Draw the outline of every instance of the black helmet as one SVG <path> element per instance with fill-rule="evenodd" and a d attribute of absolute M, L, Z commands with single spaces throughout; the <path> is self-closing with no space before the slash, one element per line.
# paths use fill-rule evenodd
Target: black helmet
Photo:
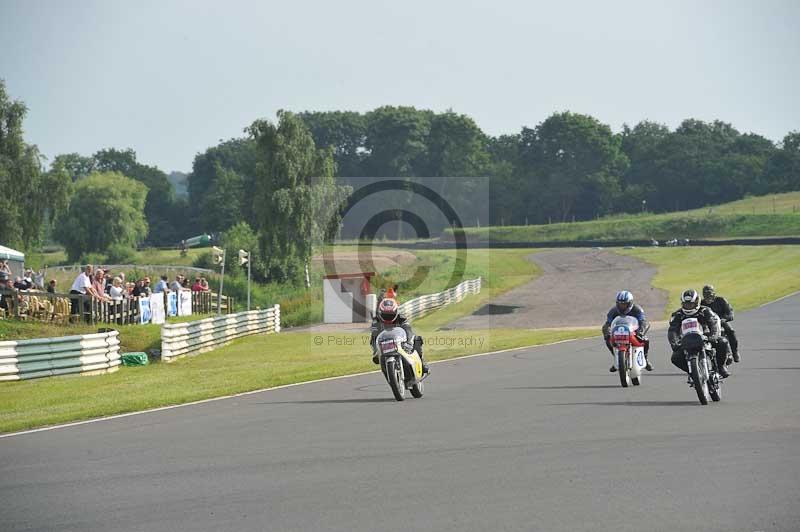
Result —
<path fill-rule="evenodd" d="M 695 314 L 699 310 L 700 304 L 700 299 L 699 295 L 696 290 L 692 289 L 687 289 L 682 293 L 681 300 L 681 306 L 684 314 L 691 315 Z"/>
<path fill-rule="evenodd" d="M 708 304 L 712 303 L 715 299 L 715 289 L 713 285 L 705 285 L 702 290 L 703 298 L 703 302 Z"/>

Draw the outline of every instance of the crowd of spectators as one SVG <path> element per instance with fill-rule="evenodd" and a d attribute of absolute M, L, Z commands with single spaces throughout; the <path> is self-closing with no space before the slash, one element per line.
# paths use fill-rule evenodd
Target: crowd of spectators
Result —
<path fill-rule="evenodd" d="M 162 275 L 155 287 L 151 288 L 151 278 L 146 276 L 136 280 L 127 281 L 124 271 L 113 275 L 109 268 L 86 265 L 72 283 L 68 294 L 88 296 L 91 298 L 84 301 L 84 312 L 89 312 L 90 300 L 112 303 L 120 303 L 124 300 L 150 296 L 154 293 L 189 291 L 198 292 L 210 292 L 207 280 L 203 277 L 195 277 L 193 285 L 184 275 L 178 274 L 170 284 L 167 275 Z M 27 269 L 22 276 L 14 277 L 6 260 L 0 260 L 0 288 L 15 292 L 18 301 L 23 293 L 45 291 L 54 295 L 59 295 L 56 279 L 50 279 L 45 287 L 45 274 Z M 6 292 L 0 299 L 0 307 L 6 310 L 10 308 L 8 299 L 15 296 Z M 72 315 L 80 313 L 79 298 L 72 298 L 71 303 L 71 311 Z"/>

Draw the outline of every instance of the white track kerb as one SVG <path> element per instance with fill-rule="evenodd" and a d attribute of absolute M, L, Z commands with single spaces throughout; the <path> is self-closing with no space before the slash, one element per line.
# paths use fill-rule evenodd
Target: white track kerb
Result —
<path fill-rule="evenodd" d="M 377 373 L 376 371 L 371 371 L 313 380 L 260 389 L 229 395 L 151 409 L 68 423 L 4 434 L 0 434 L 0 439 L 76 426 L 161 411 L 196 405 L 215 401 L 219 401 L 234 398 L 281 389 L 355 377 Z M 592 337 L 586 337 L 563 340 L 542 344 L 523 346 L 488 352 L 461 356 L 439 361 L 432 361 L 431 364 L 438 364 L 485 356 L 526 349 L 532 349 L 587 339 Z M 799 294 L 800 290 L 763 304 L 755 308 L 761 308 Z"/>

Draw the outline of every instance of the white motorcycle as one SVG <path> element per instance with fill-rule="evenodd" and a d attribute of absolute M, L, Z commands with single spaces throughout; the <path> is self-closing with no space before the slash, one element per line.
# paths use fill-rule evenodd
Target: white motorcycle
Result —
<path fill-rule="evenodd" d="M 614 365 L 619 375 L 622 387 L 628 387 L 630 383 L 636 386 L 640 385 L 642 372 L 646 365 L 646 360 L 644 352 L 644 342 L 639 339 L 636 333 L 639 327 L 637 319 L 631 316 L 618 316 L 612 322 L 610 328 L 611 333 L 610 340 L 613 352 Z"/>
<path fill-rule="evenodd" d="M 423 376 L 422 359 L 412 346 L 413 338 L 409 340 L 401 327 L 392 327 L 384 330 L 376 337 L 375 346 L 379 354 L 381 370 L 390 386 L 396 401 L 403 401 L 405 397 L 405 391 L 410 390 L 412 396 L 416 398 L 422 398 L 424 390 L 423 381 L 427 375 Z"/>

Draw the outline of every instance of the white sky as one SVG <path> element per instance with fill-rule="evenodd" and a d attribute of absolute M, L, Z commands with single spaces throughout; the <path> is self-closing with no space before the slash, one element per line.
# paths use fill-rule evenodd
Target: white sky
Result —
<path fill-rule="evenodd" d="M 51 159 L 58 153 L 79 152 L 87 156 L 104 147 L 134 148 L 140 161 L 167 171 L 190 171 L 194 155 L 224 139 L 241 136 L 243 128 L 260 116 L 274 119 L 277 109 L 366 111 L 382 105 L 409 105 L 441 111 L 448 109 L 471 116 L 488 134 L 517 133 L 523 125 L 533 127 L 554 112 L 566 110 L 590 114 L 617 130 L 646 118 L 675 127 L 686 117 L 730 122 L 741 131 L 758 133 L 778 142 L 790 130 L 800 129 L 800 1 L 526 1 L 279 1 L 48 1 L 0 0 L 0 73 L 13 99 L 23 100 L 29 108 L 25 137 Z"/>

